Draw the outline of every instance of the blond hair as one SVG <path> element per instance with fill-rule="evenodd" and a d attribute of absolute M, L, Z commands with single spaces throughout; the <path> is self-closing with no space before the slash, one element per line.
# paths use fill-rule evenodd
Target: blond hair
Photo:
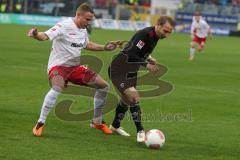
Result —
<path fill-rule="evenodd" d="M 90 12 L 90 13 L 94 14 L 94 12 L 91 6 L 87 3 L 83 3 L 77 8 L 77 12 Z"/>

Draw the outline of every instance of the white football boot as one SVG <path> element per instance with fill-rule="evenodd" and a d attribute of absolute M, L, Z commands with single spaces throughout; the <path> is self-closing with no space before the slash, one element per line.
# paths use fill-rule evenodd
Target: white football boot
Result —
<path fill-rule="evenodd" d="M 145 132 L 142 130 L 138 132 L 137 135 L 137 142 L 144 142 L 145 140 Z"/>
<path fill-rule="evenodd" d="M 109 128 L 114 132 L 118 133 L 119 135 L 126 136 L 130 136 L 130 134 L 125 131 L 122 127 L 116 128 L 111 125 L 110 126 Z"/>

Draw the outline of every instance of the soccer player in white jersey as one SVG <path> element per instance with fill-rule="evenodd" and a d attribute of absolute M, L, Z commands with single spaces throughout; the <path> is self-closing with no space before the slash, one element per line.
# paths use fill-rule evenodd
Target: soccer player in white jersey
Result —
<path fill-rule="evenodd" d="M 80 65 L 80 59 L 81 49 L 86 48 L 84 49 L 95 51 L 110 51 L 115 49 L 119 41 L 115 41 L 104 45 L 97 44 L 89 41 L 87 32 L 86 28 L 90 23 L 94 17 L 94 13 L 91 7 L 88 4 L 84 3 L 77 8 L 75 17 L 69 18 L 57 24 L 45 32 L 38 32 L 37 28 L 33 28 L 28 32 L 28 36 L 40 41 L 44 41 L 49 40 L 53 41 L 52 48 L 48 64 L 48 74 L 51 88 L 45 97 L 44 102 L 43 102 L 39 119 L 36 125 L 33 129 L 33 134 L 36 136 L 41 136 L 43 131 L 44 125 L 48 114 L 54 106 L 57 98 L 66 85 L 68 81 L 78 85 L 85 85 L 96 88 L 96 92 L 94 98 L 94 115 L 93 120 L 91 126 L 102 131 L 107 134 L 111 134 L 112 132 L 102 120 L 102 114 L 103 108 L 105 104 L 108 88 L 108 83 L 99 75 L 90 69 L 84 66 Z"/>
<path fill-rule="evenodd" d="M 194 58 L 195 52 L 197 47 L 198 51 L 202 51 L 205 45 L 207 37 L 210 36 L 208 37 L 212 38 L 211 30 L 209 25 L 208 24 L 203 18 L 200 14 L 201 13 L 195 13 L 195 15 L 194 15 L 191 27 L 191 35 L 192 39 L 190 51 L 189 59 L 191 62 Z"/>

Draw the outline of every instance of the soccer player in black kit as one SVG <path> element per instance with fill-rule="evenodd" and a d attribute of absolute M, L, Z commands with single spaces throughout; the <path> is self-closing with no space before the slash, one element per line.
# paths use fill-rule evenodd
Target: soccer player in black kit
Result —
<path fill-rule="evenodd" d="M 115 116 L 110 129 L 119 134 L 125 136 L 130 136 L 120 125 L 120 124 L 129 108 L 134 122 L 136 126 L 137 132 L 137 142 L 143 142 L 145 138 L 145 134 L 144 129 L 141 122 L 141 111 L 139 103 L 139 95 L 136 89 L 137 81 L 137 73 L 140 67 L 143 66 L 151 72 L 155 72 L 159 71 L 159 67 L 157 64 L 156 60 L 152 57 L 150 55 L 156 46 L 159 39 L 163 39 L 169 36 L 172 32 L 175 26 L 175 21 L 171 17 L 167 16 L 161 16 L 157 21 L 156 26 L 148 27 L 138 31 L 131 39 L 130 41 L 120 52 L 113 60 L 108 70 L 110 78 L 116 89 L 120 92 L 121 98 L 120 102 L 117 105 L 115 112 Z"/>

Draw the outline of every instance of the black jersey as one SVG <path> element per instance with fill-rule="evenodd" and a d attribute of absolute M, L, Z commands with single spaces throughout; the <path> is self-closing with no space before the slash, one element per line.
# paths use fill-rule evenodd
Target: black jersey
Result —
<path fill-rule="evenodd" d="M 154 26 L 150 27 L 148 27 L 138 31 L 138 32 L 134 34 L 129 43 L 129 45 L 128 43 L 121 52 L 127 55 L 128 55 L 128 62 L 145 62 L 149 55 L 151 54 L 155 47 L 159 39 L 159 38 L 156 34 Z"/>

